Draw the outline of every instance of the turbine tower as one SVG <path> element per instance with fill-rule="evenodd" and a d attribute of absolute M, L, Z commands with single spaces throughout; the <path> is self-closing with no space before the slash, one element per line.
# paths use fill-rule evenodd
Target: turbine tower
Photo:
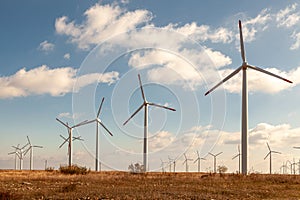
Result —
<path fill-rule="evenodd" d="M 171 171 L 171 167 L 173 162 L 173 172 L 177 171 L 176 170 L 176 158 L 173 159 L 168 156 L 169 161 L 170 165 L 170 173 Z"/>
<path fill-rule="evenodd" d="M 238 171 L 240 175 L 241 162 L 240 164 L 241 158 L 240 160 L 241 155 L 240 151 L 240 147 L 238 144 L 238 154 L 233 157 L 232 160 L 233 160 L 238 157 L 239 163 L 238 161 L 239 165 L 239 171 Z"/>
<path fill-rule="evenodd" d="M 184 164 L 186 164 L 186 172 L 190 171 L 188 169 L 188 161 L 192 161 L 194 159 L 189 159 L 187 158 L 185 152 L 184 155 L 185 159 L 183 163 Z"/>
<path fill-rule="evenodd" d="M 99 117 L 101 110 L 104 100 L 104 99 L 103 97 L 99 107 L 97 114 L 96 119 L 95 119 L 89 122 L 96 122 L 96 150 L 95 167 L 95 171 L 98 171 L 99 157 L 99 138 L 98 140 L 99 136 L 99 123 L 112 137 L 113 135 L 102 122 L 99 118 Z M 101 167 L 100 170 L 101 172 Z"/>
<path fill-rule="evenodd" d="M 146 99 L 143 88 L 140 76 L 140 74 L 138 74 L 139 83 L 142 95 L 143 101 L 142 105 L 122 124 L 125 125 L 131 120 L 129 119 L 133 118 L 143 107 L 144 109 L 144 131 L 143 156 L 143 160 L 144 172 L 147 172 L 148 170 L 148 155 L 147 157 L 148 149 L 148 139 L 147 141 L 148 135 L 148 106 L 155 106 L 161 108 L 168 109 L 166 110 L 176 111 L 175 109 L 157 104 L 156 103 L 148 102 Z"/>
<path fill-rule="evenodd" d="M 23 168 L 23 161 L 25 156 L 27 152 L 28 151 L 24 149 L 29 145 L 28 143 L 26 144 L 21 148 L 19 148 L 19 144 L 16 148 L 16 146 L 12 146 L 15 150 L 15 152 L 8 153 L 10 154 L 15 153 L 19 158 L 19 169 L 22 170 Z"/>
<path fill-rule="evenodd" d="M 281 153 L 281 152 L 276 151 L 272 151 L 268 143 L 266 143 L 269 150 L 268 154 L 265 156 L 264 161 L 269 155 L 270 160 L 270 164 L 269 168 L 270 172 L 268 173 L 272 174 L 272 153 L 282 154 Z"/>
<path fill-rule="evenodd" d="M 72 141 L 77 140 L 75 139 L 79 140 L 82 140 L 80 136 L 76 137 L 73 137 L 72 134 L 72 129 L 92 122 L 93 121 L 90 121 L 86 120 L 73 126 L 69 126 L 68 123 L 65 123 L 60 120 L 57 117 L 56 120 L 66 127 L 68 131 L 68 136 L 66 139 L 64 136 L 60 135 L 64 140 L 64 142 L 58 147 L 61 148 L 67 141 L 68 143 L 68 147 L 69 163 L 69 168 L 72 164 Z"/>
<path fill-rule="evenodd" d="M 43 148 L 43 146 L 33 145 L 32 145 L 30 140 L 28 136 L 27 137 L 28 142 L 29 146 L 29 147 L 25 153 L 26 154 L 29 150 L 30 152 L 30 170 L 33 170 L 33 148 Z"/>
<path fill-rule="evenodd" d="M 265 70 L 255 66 L 249 65 L 246 61 L 244 46 L 242 31 L 242 26 L 241 21 L 239 21 L 240 43 L 242 61 L 243 61 L 242 65 L 230 74 L 215 86 L 207 92 L 206 91 L 205 96 L 212 92 L 214 90 L 222 84 L 234 76 L 240 71 L 242 70 L 243 74 L 242 79 L 242 110 L 241 123 L 242 121 L 241 128 L 241 133 L 242 153 L 242 174 L 247 174 L 248 162 L 248 146 L 247 148 L 248 142 L 248 99 L 247 78 L 247 69 L 249 68 L 269 75 L 290 83 L 292 83 L 291 81 L 274 74 Z"/>
<path fill-rule="evenodd" d="M 201 170 L 201 160 L 207 160 L 205 158 L 201 158 L 197 149 L 197 159 L 195 159 L 194 163 L 198 161 L 198 172 L 202 171 Z"/>
<path fill-rule="evenodd" d="M 216 169 L 216 157 L 224 152 L 221 152 L 217 154 L 213 154 L 209 152 L 210 155 L 214 157 L 214 172 L 215 174 L 217 170 Z"/>

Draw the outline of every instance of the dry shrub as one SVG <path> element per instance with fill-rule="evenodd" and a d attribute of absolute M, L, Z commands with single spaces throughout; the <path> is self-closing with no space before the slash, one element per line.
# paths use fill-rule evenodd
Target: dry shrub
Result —
<path fill-rule="evenodd" d="M 74 165 L 70 166 L 60 166 L 59 171 L 63 174 L 68 174 L 72 175 L 75 174 L 79 175 L 80 174 L 84 175 L 90 172 L 91 171 L 86 168 L 87 167 L 76 166 L 78 165 Z"/>

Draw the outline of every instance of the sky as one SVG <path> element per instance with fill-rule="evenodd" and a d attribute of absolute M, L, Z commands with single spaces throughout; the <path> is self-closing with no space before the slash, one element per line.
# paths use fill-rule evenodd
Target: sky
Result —
<path fill-rule="evenodd" d="M 242 64 L 240 52 L 238 21 L 242 21 L 247 63 L 260 67 L 290 80 L 292 84 L 287 83 L 270 76 L 248 69 L 249 141 L 249 171 L 267 173 L 269 169 L 269 160 L 263 158 L 268 154 L 267 142 L 273 150 L 282 153 L 272 155 L 273 172 L 279 173 L 281 165 L 288 161 L 300 161 L 300 152 L 293 146 L 300 146 L 300 109 L 298 105 L 300 94 L 299 78 L 300 74 L 300 1 L 216 1 L 164 1 L 160 2 L 128 0 L 114 1 L 69 1 L 43 1 L 31 0 L 27 1 L 1 0 L 0 5 L 1 43 L 0 48 L 0 118 L 1 124 L 0 169 L 14 169 L 14 155 L 8 155 L 16 145 L 25 146 L 28 135 L 33 145 L 42 145 L 42 149 L 34 148 L 34 169 L 43 169 L 47 159 L 47 166 L 58 167 L 68 163 L 67 144 L 59 148 L 63 141 L 59 134 L 67 138 L 67 129 L 54 119 L 58 118 L 64 122 L 73 125 L 85 120 L 95 119 L 102 98 L 105 98 L 99 117 L 105 126 L 113 133 L 112 137 L 100 126 L 100 158 L 102 170 L 127 170 L 131 163 L 142 163 L 143 137 L 143 109 L 124 126 L 123 124 L 143 102 L 137 75 L 140 73 L 147 101 L 174 108 L 176 112 L 149 106 L 149 168 L 153 171 L 161 171 L 161 160 L 168 163 L 169 157 L 176 160 L 176 171 L 185 171 L 183 152 L 191 159 L 197 159 L 197 150 L 201 156 L 206 158 L 201 164 L 202 171 L 211 171 L 213 167 L 213 157 L 207 154 L 223 152 L 217 159 L 218 165 L 225 165 L 230 173 L 238 170 L 238 159 L 231 160 L 237 153 L 240 142 L 241 118 L 241 72 L 220 87 L 208 96 L 203 96 L 207 91 Z M 80 136 L 84 141 L 74 140 L 73 145 L 73 163 L 93 169 L 95 165 L 95 145 L 96 123 L 73 128 L 74 137 Z M 189 161 L 189 171 L 197 171 L 197 163 Z M 29 169 L 29 153 L 24 158 L 24 169 Z"/>

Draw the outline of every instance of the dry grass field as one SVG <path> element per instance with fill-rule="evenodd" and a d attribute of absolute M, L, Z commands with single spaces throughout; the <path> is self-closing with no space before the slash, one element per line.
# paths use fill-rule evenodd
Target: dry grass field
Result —
<path fill-rule="evenodd" d="M 50 172 L 42 171 L 10 171 L 2 170 L 0 173 L 0 199 L 300 199 L 300 176 L 286 175 L 268 175 L 254 174 L 246 176 L 231 174 L 219 175 L 199 173 L 161 173 L 131 174 L 127 172 L 101 172 L 97 173 L 93 172 L 85 175 L 66 175 L 62 174 L 57 171 Z"/>

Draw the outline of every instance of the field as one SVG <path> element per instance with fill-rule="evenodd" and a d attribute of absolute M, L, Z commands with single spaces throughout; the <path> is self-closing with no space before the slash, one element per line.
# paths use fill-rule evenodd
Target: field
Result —
<path fill-rule="evenodd" d="M 131 174 L 127 172 L 92 172 L 85 175 L 66 175 L 62 174 L 57 171 L 50 172 L 42 171 L 12 171 L 2 170 L 0 173 L 0 199 L 300 199 L 300 176 L 294 175 L 270 175 L 254 174 L 246 176 L 231 174 L 224 174 L 184 173 L 161 173 Z"/>

